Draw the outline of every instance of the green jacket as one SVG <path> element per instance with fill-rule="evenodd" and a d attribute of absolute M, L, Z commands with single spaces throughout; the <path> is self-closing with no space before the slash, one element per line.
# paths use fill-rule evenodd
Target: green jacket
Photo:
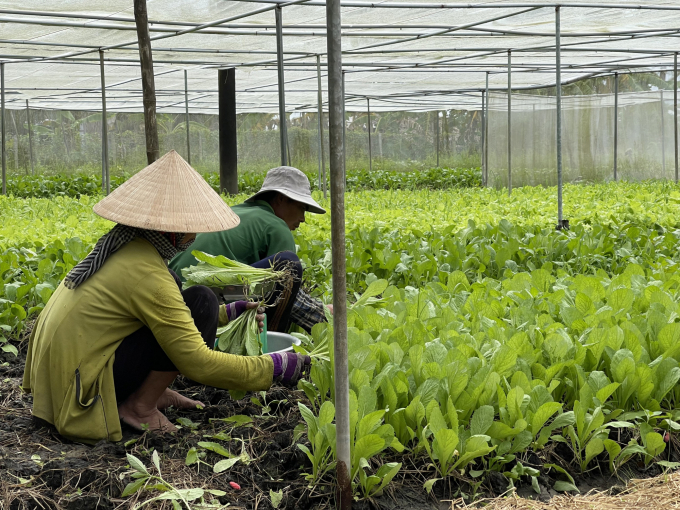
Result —
<path fill-rule="evenodd" d="M 189 250 L 179 254 L 170 262 L 169 267 L 179 275 L 183 282 L 182 269 L 198 263 L 190 251 L 197 250 L 213 255 L 222 255 L 232 260 L 247 264 L 252 264 L 277 253 L 284 251 L 291 251 L 295 254 L 296 246 L 292 233 L 284 220 L 276 216 L 268 202 L 259 200 L 252 202 L 246 202 L 235 206 L 231 209 L 240 217 L 240 223 L 237 227 L 224 231 L 198 234 L 196 239 Z"/>
<path fill-rule="evenodd" d="M 23 382 L 23 389 L 33 393 L 33 414 L 55 425 L 60 434 L 75 441 L 93 443 L 103 439 L 117 441 L 122 438 L 113 378 L 113 366 L 116 349 L 124 338 L 143 326 L 148 326 L 163 349 L 181 373 L 198 382 L 226 389 L 265 390 L 272 386 L 273 362 L 269 356 L 244 357 L 208 350 L 175 283 L 158 251 L 147 241 L 139 238 L 129 243 L 111 256 L 102 267 L 77 289 L 69 290 L 61 283 L 40 315 L 30 337 Z M 221 314 L 221 323 L 226 318 Z"/>

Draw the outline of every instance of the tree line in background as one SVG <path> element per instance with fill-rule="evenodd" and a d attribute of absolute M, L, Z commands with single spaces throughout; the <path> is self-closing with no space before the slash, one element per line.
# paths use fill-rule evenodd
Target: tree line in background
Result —
<path fill-rule="evenodd" d="M 481 111 L 442 110 L 438 112 L 374 112 L 370 116 L 372 168 L 384 170 L 406 170 L 432 168 L 437 164 L 436 124 L 439 120 L 439 166 L 474 168 L 481 166 L 482 118 Z M 101 167 L 101 113 L 80 111 L 31 110 L 31 125 L 33 132 L 33 158 L 36 171 L 44 173 L 82 172 L 89 173 L 98 172 Z M 237 116 L 239 169 L 243 172 L 264 171 L 279 164 L 280 150 L 277 114 L 244 113 Z M 109 142 L 109 164 L 113 175 L 131 173 L 144 167 L 146 163 L 143 115 L 139 113 L 109 113 L 107 117 Z M 287 113 L 290 162 L 308 172 L 317 171 L 319 162 L 318 124 L 317 113 Z M 202 172 L 217 172 L 219 168 L 218 133 L 218 115 L 191 114 L 189 123 L 192 165 Z M 27 115 L 26 110 L 8 110 L 6 110 L 8 170 L 14 173 L 29 173 L 31 168 Z M 348 170 L 368 170 L 368 116 L 366 112 L 346 112 L 346 160 Z M 161 114 L 157 118 L 161 154 L 173 148 L 187 158 L 185 114 Z M 669 72 L 619 74 L 619 92 L 673 90 L 673 74 Z M 563 95 L 585 95 L 614 93 L 614 75 L 586 79 L 562 87 Z M 528 94 L 555 95 L 553 87 L 522 92 Z M 328 114 L 324 118 L 324 145 L 328 148 Z"/>
<path fill-rule="evenodd" d="M 673 71 L 664 71 L 662 72 L 625 74 L 620 73 L 618 78 L 619 80 L 619 92 L 623 93 L 628 92 L 635 92 L 659 90 L 673 90 Z M 562 95 L 578 95 L 611 94 L 615 93 L 615 76 L 611 75 L 585 79 L 567 85 L 563 85 L 562 90 Z M 548 88 L 538 89 L 526 92 L 532 94 L 552 96 L 556 95 L 556 87 L 550 87 Z"/>
<path fill-rule="evenodd" d="M 481 112 L 451 111 L 417 113 L 407 112 L 371 113 L 372 147 L 372 167 L 378 169 L 425 169 L 436 165 L 436 119 L 439 114 L 439 135 L 440 165 L 478 167 L 481 142 Z M 101 167 L 101 113 L 82 111 L 32 110 L 30 114 L 33 142 L 33 161 L 37 173 L 98 172 Z M 279 145 L 278 114 L 244 113 L 237 116 L 239 169 L 244 172 L 265 171 L 279 164 L 280 150 Z M 113 175 L 133 172 L 144 167 L 146 161 L 143 114 L 139 113 L 108 113 L 109 166 Z M 316 113 L 288 113 L 288 150 L 292 164 L 306 171 L 317 171 L 319 162 L 318 122 Z M 189 126 L 192 166 L 203 172 L 217 172 L 219 168 L 219 132 L 217 115 L 190 114 Z M 8 170 L 13 173 L 30 173 L 31 161 L 27 115 L 26 110 L 11 110 L 7 109 L 7 142 Z M 360 170 L 368 168 L 368 117 L 366 113 L 348 112 L 346 122 L 347 168 Z M 173 148 L 187 158 L 185 114 L 158 114 L 157 121 L 161 154 Z M 325 114 L 324 141 L 328 155 L 328 118 Z"/>

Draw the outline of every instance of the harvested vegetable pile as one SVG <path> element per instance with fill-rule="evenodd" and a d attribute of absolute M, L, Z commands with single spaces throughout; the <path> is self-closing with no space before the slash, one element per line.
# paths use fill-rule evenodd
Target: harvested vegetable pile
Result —
<path fill-rule="evenodd" d="M 220 351 L 232 354 L 240 355 L 257 356 L 262 354 L 262 346 L 259 337 L 258 327 L 256 318 L 257 308 L 246 310 L 246 311 L 222 328 L 218 328 L 218 340 L 216 343 L 215 348 Z"/>

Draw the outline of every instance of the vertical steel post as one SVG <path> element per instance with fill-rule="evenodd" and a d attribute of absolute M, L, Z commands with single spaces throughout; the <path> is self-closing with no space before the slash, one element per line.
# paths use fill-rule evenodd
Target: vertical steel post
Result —
<path fill-rule="evenodd" d="M 369 167 L 369 171 L 372 171 L 372 152 L 371 133 L 372 129 L 371 118 L 370 104 L 370 100 L 367 96 L 367 112 L 368 120 L 367 118 L 368 138 L 368 149 Z"/>
<path fill-rule="evenodd" d="M 557 202 L 558 213 L 557 230 L 563 229 L 563 202 L 562 189 L 563 185 L 562 164 L 562 111 L 561 68 L 561 35 L 560 12 L 560 6 L 555 6 L 556 51 L 556 139 L 557 161 Z"/>
<path fill-rule="evenodd" d="M 436 167 L 439 168 L 440 166 L 440 143 L 439 120 L 439 111 L 435 111 L 435 135 L 436 157 Z"/>
<path fill-rule="evenodd" d="M 511 64 L 511 50 L 508 50 L 508 78 L 507 93 L 508 97 L 507 128 L 507 143 L 508 183 L 508 193 L 510 196 L 512 189 L 511 155 L 511 108 L 512 104 L 511 91 L 511 77 L 512 73 Z"/>
<path fill-rule="evenodd" d="M 29 139 L 29 154 L 31 169 L 32 176 L 35 172 L 34 166 L 33 151 L 32 129 L 30 115 L 29 101 L 27 98 L 26 103 L 27 124 Z"/>
<path fill-rule="evenodd" d="M 320 55 L 316 54 L 317 66 L 318 111 L 319 149 L 320 167 L 319 182 L 319 188 L 323 190 L 324 199 L 327 197 L 327 182 L 326 175 L 325 152 L 325 148 L 323 132 L 324 117 L 323 116 L 323 108 L 322 85 L 321 76 Z"/>
<path fill-rule="evenodd" d="M 99 50 L 100 62 L 101 89 L 102 103 L 102 189 L 105 194 L 108 195 L 110 191 L 110 183 L 108 163 L 108 134 L 107 117 L 106 104 L 105 81 L 104 56 L 103 50 Z"/>
<path fill-rule="evenodd" d="M 278 83 L 279 107 L 279 124 L 280 136 L 281 158 L 281 165 L 285 167 L 288 163 L 287 147 L 288 147 L 287 127 L 285 107 L 285 91 L 284 74 L 283 51 L 282 16 L 282 8 L 277 5 L 275 9 L 276 31 L 277 57 Z"/>
<path fill-rule="evenodd" d="M 615 88 L 614 95 L 615 93 L 614 104 L 614 170 L 614 180 L 617 181 L 618 179 L 618 170 L 617 166 L 618 160 L 618 73 L 615 73 Z"/>
<path fill-rule="evenodd" d="M 676 51 L 674 54 L 674 115 L 674 149 L 675 181 L 677 184 L 679 175 L 678 158 L 678 91 L 677 93 L 678 85 L 678 65 L 677 67 L 678 54 Z"/>
<path fill-rule="evenodd" d="M 489 91 L 489 73 L 487 70 L 486 75 L 486 110 L 485 114 L 486 118 L 485 129 L 486 129 L 485 134 L 484 162 L 485 162 L 484 175 L 484 186 L 488 186 L 488 158 L 489 136 L 489 104 L 490 100 Z"/>
<path fill-rule="evenodd" d="M 486 128 L 485 124 L 486 120 L 485 117 L 486 101 L 485 90 L 482 90 L 481 93 L 482 98 L 481 125 L 481 157 L 482 179 L 482 184 L 484 184 L 485 163 L 484 158 L 484 150 L 486 142 L 485 138 L 486 134 L 485 129 Z"/>
<path fill-rule="evenodd" d="M 662 164 L 662 172 L 665 179 L 666 164 L 665 166 L 665 136 L 664 113 L 664 93 L 663 89 L 660 89 L 661 117 L 661 142 Z"/>
<path fill-rule="evenodd" d="M 185 68 L 184 73 L 185 97 L 185 126 L 186 130 L 187 160 L 188 164 L 191 165 L 190 135 L 189 111 L 188 100 L 188 84 L 187 71 Z"/>
<path fill-rule="evenodd" d="M 338 489 L 337 506 L 340 510 L 352 509 L 352 496 L 350 475 L 351 463 L 350 459 L 349 390 L 348 364 L 345 247 L 345 216 L 344 143 L 344 95 L 341 47 L 341 15 L 340 0 L 326 0 L 327 32 L 328 72 L 330 162 L 331 182 L 331 209 L 332 275 L 334 310 L 333 318 L 334 350 L 333 358 L 335 379 L 334 390 L 336 414 L 336 463 Z"/>
<path fill-rule="evenodd" d="M 6 174 L 6 123 L 5 98 L 4 63 L 0 61 L 0 124 L 1 136 L 0 147 L 1 159 L 2 181 L 2 194 L 7 195 Z"/>
<path fill-rule="evenodd" d="M 346 113 L 346 107 L 345 84 L 345 73 L 346 72 L 342 71 L 342 99 L 343 97 L 342 106 L 342 112 L 343 122 L 342 126 L 343 146 L 343 171 L 342 178 L 344 183 L 346 184 L 346 126 L 347 122 Z"/>

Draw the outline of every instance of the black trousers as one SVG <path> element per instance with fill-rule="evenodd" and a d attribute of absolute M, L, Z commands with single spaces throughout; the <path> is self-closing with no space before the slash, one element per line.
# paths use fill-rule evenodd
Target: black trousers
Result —
<path fill-rule="evenodd" d="M 261 268 L 268 268 L 273 266 L 274 270 L 280 271 L 286 269 L 292 272 L 294 277 L 291 285 L 287 287 L 283 284 L 277 283 L 275 289 L 267 299 L 265 304 L 270 305 L 266 308 L 267 324 L 268 331 L 288 332 L 291 322 L 291 311 L 300 288 L 303 270 L 302 265 L 298 257 L 295 253 L 288 251 L 284 251 L 268 257 L 251 265 L 252 267 Z"/>
<path fill-rule="evenodd" d="M 173 372 L 178 370 L 161 347 L 151 331 L 148 327 L 144 326 L 123 340 L 115 352 L 115 358 L 113 367 L 114 381 L 117 403 L 122 403 L 139 388 L 151 371 Z M 211 290 L 203 286 L 195 286 L 182 291 L 181 281 L 173 271 L 169 270 L 176 281 L 197 328 L 207 345 L 212 348 L 215 340 L 218 323 L 219 306 L 217 297 Z"/>

